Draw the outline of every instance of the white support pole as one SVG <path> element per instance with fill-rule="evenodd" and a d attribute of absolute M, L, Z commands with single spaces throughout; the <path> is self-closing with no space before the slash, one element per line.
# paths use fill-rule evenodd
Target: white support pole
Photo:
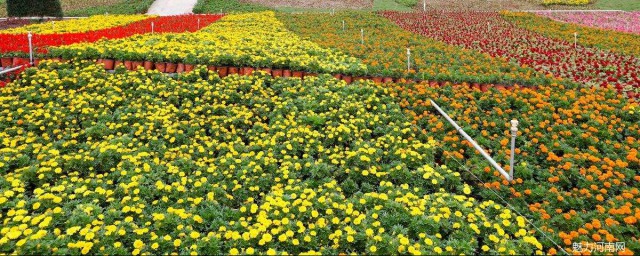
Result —
<path fill-rule="evenodd" d="M 577 37 L 578 33 L 576 32 L 574 32 L 574 48 L 577 48 Z"/>
<path fill-rule="evenodd" d="M 345 26 L 345 22 L 343 19 L 342 24 L 342 30 L 345 31 L 346 25 Z"/>
<path fill-rule="evenodd" d="M 21 66 L 17 66 L 12 68 L 10 68 L 0 71 L 0 75 L 1 75 L 12 72 L 16 70 L 18 70 L 23 67 L 22 64 Z"/>
<path fill-rule="evenodd" d="M 155 29 L 155 25 L 153 21 L 151 24 L 151 33 L 153 34 Z"/>
<path fill-rule="evenodd" d="M 29 52 L 30 56 L 30 64 L 32 67 L 34 63 L 33 52 L 32 36 L 33 36 L 31 32 L 29 30 L 28 35 Z"/>
<path fill-rule="evenodd" d="M 199 31 L 200 29 L 200 19 L 198 19 L 197 22 L 197 27 Z"/>
<path fill-rule="evenodd" d="M 510 160 L 510 170 L 509 175 L 513 180 L 514 174 L 513 176 L 513 171 L 515 167 L 514 163 L 515 151 L 515 142 L 518 130 L 517 125 L 518 127 L 519 122 L 516 120 L 511 120 L 511 129 L 510 127 L 511 133 L 511 141 Z"/>
<path fill-rule="evenodd" d="M 423 11 L 426 12 L 426 0 L 423 0 Z"/>
<path fill-rule="evenodd" d="M 364 44 L 364 29 L 361 29 L 361 44 L 365 45 Z"/>
<path fill-rule="evenodd" d="M 55 31 L 55 21 L 50 22 L 52 23 L 52 31 Z"/>
<path fill-rule="evenodd" d="M 409 72 L 411 68 L 410 58 L 411 54 L 410 48 L 407 48 L 407 71 Z"/>
<path fill-rule="evenodd" d="M 468 141 L 472 144 L 475 149 L 479 151 L 484 158 L 508 180 L 506 181 L 513 181 L 513 176 L 508 173 L 493 160 L 493 158 L 487 153 L 454 121 L 432 100 L 430 99 L 431 104 L 437 109 L 440 114 L 444 116 L 447 121 Z M 514 145 L 515 136 L 512 140 L 512 147 Z M 513 171 L 513 165 L 511 167 L 511 174 Z M 513 128 L 513 121 L 512 123 L 512 130 Z M 517 127 L 516 130 L 517 133 Z"/>

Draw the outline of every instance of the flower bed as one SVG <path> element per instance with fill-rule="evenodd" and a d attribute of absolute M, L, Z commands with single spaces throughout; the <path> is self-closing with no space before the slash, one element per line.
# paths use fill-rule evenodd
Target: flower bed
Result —
<path fill-rule="evenodd" d="M 282 0 L 278 1 L 262 0 L 242 0 L 245 2 L 256 4 L 263 6 L 267 6 L 275 8 L 280 8 L 284 7 L 289 8 L 298 8 L 303 9 L 307 8 L 312 9 L 321 9 L 325 10 L 338 9 L 338 10 L 345 9 L 362 9 L 371 8 L 373 5 L 373 1 L 369 0 L 343 0 L 339 1 L 331 0 L 319 0 L 315 1 L 297 0 Z"/>
<path fill-rule="evenodd" d="M 627 254 L 640 251 L 640 191 L 638 187 L 640 180 L 640 160 L 637 153 L 640 148 L 640 104 L 626 100 L 610 89 L 580 88 L 568 88 L 560 85 L 542 86 L 535 90 L 523 89 L 516 92 L 491 90 L 487 92 L 461 87 L 434 88 L 426 84 L 387 84 L 405 111 L 426 134 L 441 142 L 436 148 L 435 160 L 453 169 L 468 168 L 486 184 L 479 183 L 476 178 L 462 172 L 463 181 L 481 188 L 476 194 L 480 200 L 499 200 L 489 188 L 494 190 L 522 213 L 529 214 L 536 225 L 541 227 L 553 240 L 572 253 L 573 243 L 606 243 L 625 242 L 627 249 L 619 254 Z M 502 176 L 468 143 L 446 121 L 430 104 L 429 99 L 433 99 L 474 139 L 508 170 L 510 127 L 509 120 L 516 119 L 520 123 L 515 152 L 515 181 L 510 184 L 502 180 Z M 544 244 L 546 253 L 561 253 L 551 242 L 538 233 L 538 239 Z M 586 251 L 573 251 L 578 254 Z"/>
<path fill-rule="evenodd" d="M 473 189 L 461 181 L 461 175 L 450 168 L 433 166 L 434 148 L 438 143 L 419 133 L 404 116 L 387 89 L 367 83 L 347 85 L 326 75 L 302 82 L 298 79 L 274 79 L 260 75 L 247 77 L 231 76 L 222 80 L 203 67 L 174 79 L 153 71 L 126 72 L 119 68 L 113 75 L 94 65 L 45 62 L 38 69 L 28 69 L 21 79 L 1 89 L 0 144 L 0 202 L 0 250 L 6 252 L 44 254 L 141 254 L 145 253 L 256 254 L 321 252 L 327 254 L 349 253 L 423 253 L 471 254 L 475 252 L 532 254 L 542 248 L 523 218 L 491 201 L 482 202 L 467 196 Z"/>
<path fill-rule="evenodd" d="M 587 5 L 591 3 L 591 1 L 589 0 L 542 0 L 542 4 L 545 5 L 569 5 L 578 6 Z"/>
<path fill-rule="evenodd" d="M 572 12 L 558 12 L 540 11 L 535 14 L 558 21 L 578 24 L 595 28 L 607 29 L 624 32 L 640 34 L 640 11 L 632 12 L 623 12 L 619 11 L 605 12 L 582 12 L 578 11 Z"/>
<path fill-rule="evenodd" d="M 622 54 L 640 56 L 640 35 L 636 34 L 621 33 L 616 31 L 605 30 L 587 27 L 579 25 L 554 21 L 543 17 L 539 17 L 533 14 L 505 12 L 502 14 L 504 18 L 514 23 L 522 28 L 536 32 L 552 38 L 573 42 L 574 38 L 574 33 L 578 32 L 578 43 L 582 45 L 590 46 L 613 51 Z M 628 13 L 621 21 L 613 23 L 629 29 L 635 29 L 640 27 L 637 23 L 630 23 L 640 19 L 640 11 L 633 14 Z M 609 26 L 610 23 L 599 21 L 598 24 L 604 24 L 601 26 Z M 617 16 L 609 16 L 608 17 L 614 18 Z M 628 24 L 624 19 L 628 19 Z M 626 23 L 628 25 L 621 25 Z"/>
<path fill-rule="evenodd" d="M 21 19 L 8 19 L 4 20 L 0 20 L 0 31 L 7 29 L 14 28 L 27 25 L 32 23 L 32 21 L 31 20 Z"/>
<path fill-rule="evenodd" d="M 406 29 L 422 35 L 456 45 L 485 52 L 493 56 L 505 57 L 526 66 L 532 67 L 539 71 L 590 86 L 602 86 L 613 85 L 620 91 L 629 91 L 635 94 L 640 88 L 640 59 L 630 55 L 624 55 L 592 47 L 574 46 L 573 41 L 555 39 L 521 28 L 501 18 L 500 13 L 486 12 L 444 12 L 410 13 L 386 12 L 382 14 Z"/>
<path fill-rule="evenodd" d="M 0 31 L 0 34 L 25 34 L 29 32 L 42 35 L 70 33 L 78 33 L 101 30 L 123 26 L 136 22 L 151 18 L 153 16 L 139 15 L 98 15 L 87 18 L 73 19 L 61 21 L 53 21 L 14 28 Z"/>
<path fill-rule="evenodd" d="M 307 71 L 315 73 L 335 73 L 364 74 L 366 67 L 357 59 L 335 50 L 324 49 L 316 44 L 302 39 L 284 28 L 281 22 L 276 19 L 273 12 L 228 15 L 219 21 L 196 33 L 188 33 L 161 35 L 140 35 L 118 40 L 103 40 L 93 43 L 77 44 L 55 48 L 51 50 L 51 55 L 57 57 L 87 59 L 105 58 L 119 60 L 146 61 L 176 63 L 213 65 L 213 66 L 262 67 L 278 69 L 286 68 L 296 71 Z"/>
<path fill-rule="evenodd" d="M 49 47 L 76 43 L 81 42 L 93 42 L 101 39 L 108 38 L 112 39 L 129 37 L 133 35 L 151 33 L 151 24 L 154 23 L 154 32 L 161 33 L 193 32 L 214 22 L 221 18 L 221 15 L 182 15 L 178 16 L 157 17 L 135 22 L 125 26 L 87 32 L 43 35 L 35 34 L 32 39 L 37 56 L 44 56 L 48 51 Z M 0 39 L 3 43 L 0 46 L 0 57 L 28 57 L 29 48 L 27 34 L 22 34 L 16 35 L 0 34 Z M 200 25 L 197 24 L 200 19 Z"/>
<path fill-rule="evenodd" d="M 426 80 L 443 82 L 448 81 L 456 83 L 464 82 L 484 84 L 494 84 L 511 85 L 515 83 L 523 85 L 549 84 L 551 79 L 539 74 L 532 69 L 520 67 L 500 58 L 493 58 L 485 54 L 448 45 L 413 34 L 374 14 L 357 12 L 341 13 L 331 16 L 324 14 L 305 14 L 295 15 L 279 14 L 279 18 L 294 32 L 323 46 L 338 49 L 361 59 L 369 67 L 367 75 L 376 76 Z M 411 57 L 412 69 L 407 71 L 407 47 L 411 48 Z M 365 45 L 361 44 L 361 33 L 360 29 L 364 29 L 365 39 Z M 345 21 L 345 29 L 343 32 L 342 21 Z"/>

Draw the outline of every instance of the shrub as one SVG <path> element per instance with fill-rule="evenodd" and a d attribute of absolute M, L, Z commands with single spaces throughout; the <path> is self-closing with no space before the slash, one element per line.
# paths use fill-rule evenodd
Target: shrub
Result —
<path fill-rule="evenodd" d="M 62 9 L 59 0 L 7 0 L 7 6 L 8 16 L 13 17 L 36 16 L 44 16 L 63 17 Z"/>

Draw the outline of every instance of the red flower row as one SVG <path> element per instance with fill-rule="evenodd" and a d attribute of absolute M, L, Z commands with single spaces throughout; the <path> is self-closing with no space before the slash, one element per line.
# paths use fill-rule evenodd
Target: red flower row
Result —
<path fill-rule="evenodd" d="M 565 40 L 560 40 L 549 38 L 537 33 L 518 27 L 502 18 L 498 12 L 438 12 L 434 11 L 425 13 L 409 13 L 385 12 L 381 14 L 407 30 L 451 44 L 484 52 L 494 56 L 504 57 L 517 62 L 523 66 L 530 66 L 540 72 L 595 86 L 615 85 L 621 91 L 625 86 L 640 87 L 640 59 L 633 56 L 623 55 L 592 47 L 574 46 L 573 38 Z"/>
<path fill-rule="evenodd" d="M 132 23 L 124 26 L 80 33 L 72 33 L 41 35 L 33 35 L 32 41 L 36 53 L 46 53 L 49 46 L 57 46 L 83 42 L 94 42 L 104 38 L 109 39 L 115 39 L 129 37 L 138 34 L 152 33 L 152 22 L 153 24 L 153 31 L 157 33 L 171 33 L 194 32 L 220 19 L 223 15 L 181 15 L 177 16 L 156 17 Z M 14 52 L 29 53 L 28 38 L 26 34 L 15 35 L 5 34 L 0 34 L 0 54 Z"/>

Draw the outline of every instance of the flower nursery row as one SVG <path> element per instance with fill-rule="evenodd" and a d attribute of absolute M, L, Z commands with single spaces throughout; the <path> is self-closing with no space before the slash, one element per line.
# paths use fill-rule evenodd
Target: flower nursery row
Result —
<path fill-rule="evenodd" d="M 149 18 L 128 24 L 124 26 L 108 28 L 100 30 L 81 32 L 57 34 L 34 34 L 32 39 L 34 48 L 38 57 L 46 56 L 49 47 L 72 44 L 82 42 L 93 42 L 103 39 L 111 39 L 124 38 L 139 34 L 156 33 L 170 33 L 193 32 L 198 30 L 220 19 L 223 15 L 182 15 L 178 16 L 170 16 Z M 28 57 L 29 49 L 28 38 L 27 34 L 0 34 L 0 40 L 3 42 L 0 46 L 0 57 Z M 76 24 L 79 20 L 69 20 L 55 24 L 57 27 L 61 23 L 66 23 L 68 27 L 81 26 Z M 113 16 L 94 16 L 101 19 L 93 22 L 108 22 Z"/>
<path fill-rule="evenodd" d="M 546 17 L 556 21 L 572 23 L 595 28 L 606 29 L 622 32 L 640 34 L 640 11 L 630 12 L 625 11 L 595 12 L 580 12 L 582 11 L 568 12 L 539 11 L 535 13 L 540 16 Z"/>
<path fill-rule="evenodd" d="M 578 6 L 587 5 L 591 3 L 591 0 L 542 0 L 542 4 L 545 5 L 571 5 Z"/>
<path fill-rule="evenodd" d="M 544 35 L 551 38 L 568 41 L 574 43 L 574 32 L 578 35 L 578 43 L 582 45 L 608 50 L 621 54 L 640 56 L 640 34 L 636 34 L 624 33 L 616 31 L 599 29 L 570 23 L 556 21 L 528 13 L 501 12 L 502 16 L 509 21 L 516 24 L 519 27 Z M 640 12 L 628 16 L 629 21 L 638 20 L 640 16 Z M 628 27 L 639 27 L 638 23 L 627 23 Z M 626 23 L 624 21 L 619 23 Z"/>
<path fill-rule="evenodd" d="M 86 32 L 100 30 L 127 25 L 136 22 L 151 18 L 153 16 L 141 15 L 97 15 L 86 18 L 83 18 L 59 21 L 52 21 L 19 27 L 0 31 L 0 34 L 26 34 L 29 32 L 42 35 L 54 34 Z"/>
<path fill-rule="evenodd" d="M 625 55 L 593 47 L 587 47 L 564 40 L 550 38 L 532 31 L 518 27 L 502 18 L 499 13 L 491 12 L 438 12 L 433 11 L 425 13 L 410 13 L 386 12 L 382 14 L 406 29 L 416 33 L 455 45 L 484 52 L 493 56 L 504 57 L 517 62 L 522 66 L 531 67 L 541 72 L 591 86 L 602 86 L 613 85 L 620 91 L 628 91 L 634 93 L 640 92 L 640 60 L 632 55 Z"/>
<path fill-rule="evenodd" d="M 498 200 L 497 194 L 505 198 L 521 212 L 531 214 L 533 222 L 567 251 L 579 254 L 585 251 L 573 251 L 573 243 L 619 242 L 626 244 L 626 250 L 618 253 L 627 254 L 640 251 L 640 192 L 639 188 L 640 178 L 640 105 L 619 95 L 612 89 L 567 87 L 556 84 L 540 87 L 536 90 L 500 91 L 493 90 L 482 92 L 463 87 L 432 88 L 426 84 L 387 84 L 407 114 L 412 118 L 423 134 L 427 134 L 439 142 L 434 159 L 454 170 L 469 170 L 486 184 L 481 183 L 473 176 L 461 171 L 462 178 L 469 184 L 479 188 L 473 194 L 481 200 Z M 515 181 L 510 183 L 505 181 L 499 182 L 501 175 L 479 154 L 430 105 L 429 99 L 433 99 L 500 163 L 505 163 L 508 169 L 510 131 L 509 120 L 516 119 L 520 122 L 515 152 L 516 165 L 514 171 Z M 544 244 L 545 252 L 550 254 L 561 253 L 550 240 L 540 236 L 540 242 Z"/>
<path fill-rule="evenodd" d="M 549 84 L 552 79 L 540 74 L 531 68 L 521 67 L 502 58 L 494 58 L 489 55 L 470 50 L 463 49 L 417 35 L 404 30 L 391 22 L 373 13 L 359 12 L 339 12 L 331 16 L 323 14 L 289 14 L 279 13 L 278 18 L 284 22 L 288 28 L 301 36 L 326 47 L 339 50 L 361 59 L 368 67 L 368 75 L 373 76 L 389 77 L 459 83 L 464 82 L 484 84 L 497 84 L 510 86 L 514 84 L 527 85 Z M 407 48 L 410 48 L 410 68 L 407 67 Z M 362 37 L 364 33 L 364 44 Z"/>
<path fill-rule="evenodd" d="M 43 62 L 39 69 L 27 69 L 21 79 L 0 90 L 0 145 L 0 248 L 2 252 L 40 254 L 207 254 L 346 253 L 373 254 L 496 253 L 525 254 L 540 253 L 543 248 L 525 219 L 493 201 L 479 201 L 470 196 L 474 188 L 462 182 L 460 173 L 445 166 L 433 166 L 434 155 L 440 141 L 431 140 L 408 121 L 388 89 L 368 82 L 349 85 L 326 74 L 304 81 L 294 78 L 273 78 L 261 75 L 220 77 L 203 66 L 173 79 L 156 71 L 125 71 L 121 69 L 109 74 L 100 66 L 87 63 Z"/>
<path fill-rule="evenodd" d="M 216 66 L 226 66 L 285 69 L 296 71 L 307 71 L 313 73 L 332 73 L 356 75 L 366 75 L 367 68 L 361 61 L 336 50 L 325 49 L 314 43 L 303 39 L 287 30 L 272 12 L 253 13 L 228 15 L 217 22 L 195 33 L 168 34 L 156 35 L 138 35 L 117 40 L 103 40 L 93 43 L 83 43 L 58 47 L 50 49 L 50 56 L 59 57 L 66 59 L 105 59 L 160 62 L 209 65 Z"/>

